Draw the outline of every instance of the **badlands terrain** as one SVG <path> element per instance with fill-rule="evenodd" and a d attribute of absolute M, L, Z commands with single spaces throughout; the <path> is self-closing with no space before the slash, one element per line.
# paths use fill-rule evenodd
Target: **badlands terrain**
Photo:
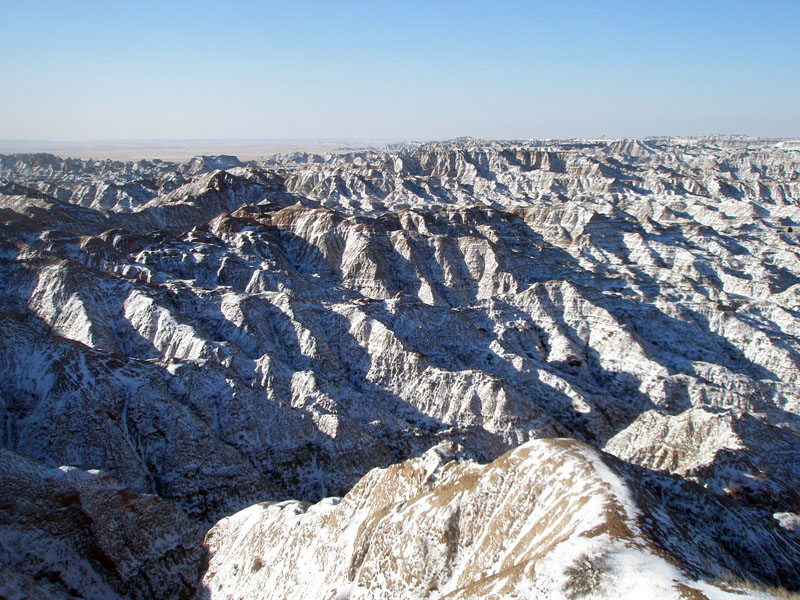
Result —
<path fill-rule="evenodd" d="M 321 598 L 732 598 L 781 596 L 800 588 L 800 142 L 731 138 L 510 142 L 454 141 L 327 154 L 294 153 L 248 162 L 229 156 L 198 156 L 185 163 L 67 159 L 45 154 L 0 155 L 0 598 Z"/>

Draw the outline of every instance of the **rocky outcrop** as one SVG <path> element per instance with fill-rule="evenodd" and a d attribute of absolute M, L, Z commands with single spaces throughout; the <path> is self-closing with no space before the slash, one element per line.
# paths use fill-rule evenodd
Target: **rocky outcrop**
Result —
<path fill-rule="evenodd" d="M 0 448 L 0 596 L 7 599 L 40 598 L 84 598 L 91 599 L 140 598 L 189 599 L 197 592 L 197 575 L 202 556 L 198 549 L 202 536 L 202 528 L 169 503 L 153 495 L 135 493 L 119 484 L 102 472 L 81 470 L 74 467 L 48 467 L 16 453 Z"/>

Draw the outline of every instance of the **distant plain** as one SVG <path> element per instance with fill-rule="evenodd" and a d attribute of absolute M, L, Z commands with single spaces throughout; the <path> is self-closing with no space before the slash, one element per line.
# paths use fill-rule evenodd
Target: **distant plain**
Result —
<path fill-rule="evenodd" d="M 242 160 L 256 160 L 277 154 L 297 152 L 320 153 L 320 154 L 364 148 L 382 148 L 397 140 L 359 140 L 347 139 L 335 140 L 295 139 L 209 140 L 198 139 L 194 140 L 114 140 L 80 141 L 16 140 L 0 140 L 0 154 L 47 152 L 66 158 L 95 159 L 109 159 L 125 161 L 133 161 L 143 159 L 158 159 L 175 162 L 185 162 L 198 155 L 233 155 Z"/>

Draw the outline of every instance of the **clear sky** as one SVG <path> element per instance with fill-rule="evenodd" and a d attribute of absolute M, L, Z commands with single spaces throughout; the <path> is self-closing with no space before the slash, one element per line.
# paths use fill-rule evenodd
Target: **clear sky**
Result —
<path fill-rule="evenodd" d="M 441 139 L 464 135 L 488 138 L 514 138 L 726 134 L 800 136 L 800 0 L 657 2 L 484 1 L 304 2 L 168 1 L 0 0 L 0 139 L 90 140 L 95 139 L 306 138 Z"/>

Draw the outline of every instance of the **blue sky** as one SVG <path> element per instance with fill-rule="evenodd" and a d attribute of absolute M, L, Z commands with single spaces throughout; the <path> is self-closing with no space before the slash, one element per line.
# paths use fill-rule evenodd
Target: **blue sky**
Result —
<path fill-rule="evenodd" d="M 0 139 L 116 139 L 307 138 L 440 139 L 463 135 L 492 138 L 688 135 L 727 133 L 800 137 L 800 1 L 657 2 L 415 2 L 176 2 L 0 1 L 0 68 L 5 86 L 0 96 Z"/>

